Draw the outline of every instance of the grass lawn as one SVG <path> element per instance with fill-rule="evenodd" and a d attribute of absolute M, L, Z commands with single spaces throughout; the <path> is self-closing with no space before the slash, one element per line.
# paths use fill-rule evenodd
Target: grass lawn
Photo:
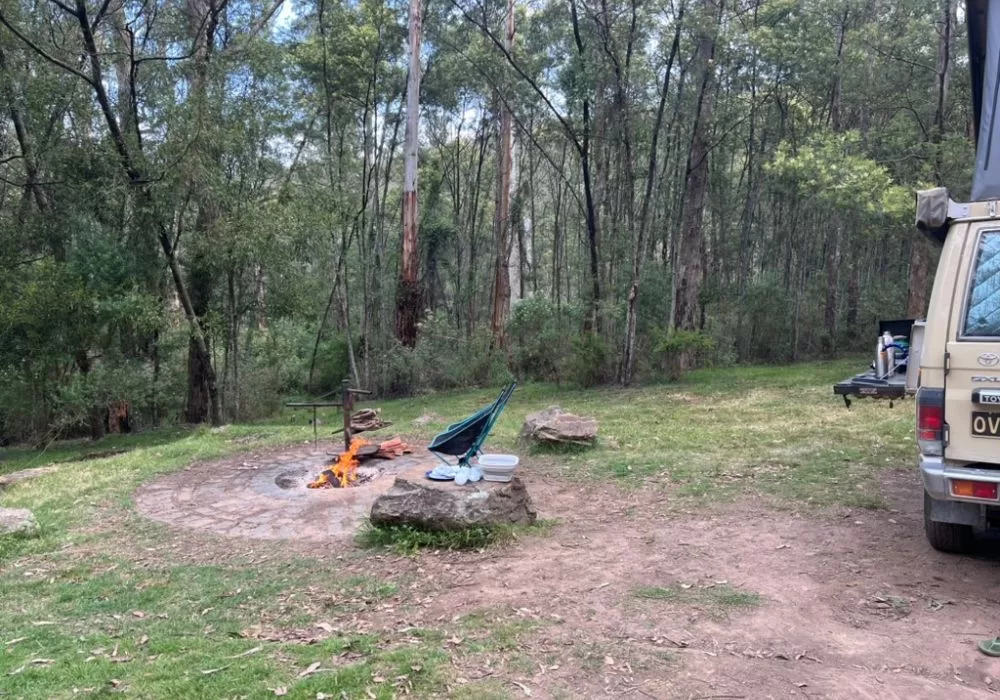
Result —
<path fill-rule="evenodd" d="M 176 429 L 51 446 L 44 451 L 0 449 L 0 474 L 54 463 L 57 473 L 14 486 L 0 496 L 0 506 L 32 508 L 43 528 L 36 538 L 0 538 L 0 697 L 59 698 L 123 693 L 142 698 L 294 697 L 299 698 L 389 698 L 405 693 L 475 698 L 506 697 L 521 692 L 489 679 L 457 678 L 450 661 L 461 655 L 516 653 L 516 640 L 538 623 L 484 611 L 482 615 L 444 621 L 435 629 L 375 628 L 357 621 L 374 609 L 387 618 L 413 594 L 391 582 L 357 574 L 357 563 L 382 553 L 356 549 L 338 557 L 263 556 L 252 542 L 238 542 L 216 560 L 186 552 L 184 537 L 138 517 L 131 508 L 132 493 L 146 480 L 197 461 L 249 449 L 308 440 L 312 435 L 307 412 L 286 411 L 270 422 L 221 428 Z M 778 507 L 883 507 L 877 486 L 881 470 L 909 467 L 913 458 L 912 401 L 894 408 L 858 401 L 849 412 L 832 392 L 831 384 L 861 369 L 864 359 L 826 363 L 697 371 L 681 383 L 628 389 L 581 390 L 536 384 L 519 388 L 495 430 L 489 449 L 513 450 L 523 415 L 556 403 L 569 410 L 598 418 L 601 444 L 589 451 L 534 455 L 530 462 L 556 479 L 613 481 L 623 488 L 670 490 L 672 503 L 690 509 L 750 494 L 768 498 Z M 473 390 L 376 403 L 400 434 L 420 441 L 493 399 L 494 390 Z M 721 609 L 757 605 L 758 599 L 733 589 L 683 590 L 665 587 L 636 590 L 635 595 L 675 605 L 706 600 Z M 337 413 L 321 414 L 321 428 L 338 424 Z M 294 631 L 321 630 L 309 645 Z"/>

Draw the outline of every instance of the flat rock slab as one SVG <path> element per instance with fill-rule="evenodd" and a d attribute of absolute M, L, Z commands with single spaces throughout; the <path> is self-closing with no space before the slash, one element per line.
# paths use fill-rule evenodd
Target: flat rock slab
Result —
<path fill-rule="evenodd" d="M 57 467 L 37 467 L 23 470 L 4 475 L 0 475 L 0 492 L 12 485 L 20 482 L 53 473 L 57 471 Z"/>
<path fill-rule="evenodd" d="M 32 511 L 28 509 L 18 508 L 4 508 L 0 507 L 0 535 L 14 534 L 19 535 L 32 535 L 37 534 L 39 527 L 36 519 Z"/>
<path fill-rule="evenodd" d="M 548 444 L 572 444 L 586 446 L 593 445 L 596 440 L 598 429 L 597 421 L 593 418 L 583 417 L 564 411 L 559 406 L 551 406 L 545 410 L 527 415 L 519 437 L 524 441 Z"/>
<path fill-rule="evenodd" d="M 421 467 L 398 474 L 391 488 L 377 497 L 372 506 L 370 521 L 377 525 L 409 525 L 428 530 L 445 531 L 504 524 L 529 525 L 536 521 L 537 514 L 523 482 L 515 476 L 510 482 L 502 483 L 481 481 L 458 486 L 451 481 L 433 481 L 426 478 L 426 469 Z"/>

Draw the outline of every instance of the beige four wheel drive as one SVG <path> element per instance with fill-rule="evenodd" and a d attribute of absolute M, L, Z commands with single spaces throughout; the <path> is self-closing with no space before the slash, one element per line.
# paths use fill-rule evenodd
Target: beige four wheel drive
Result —
<path fill-rule="evenodd" d="M 924 504 L 925 529 L 931 545 L 943 551 L 960 552 L 970 549 L 974 530 L 1000 524 L 1000 308 L 1000 201 L 992 200 L 961 204 L 950 201 L 942 188 L 918 193 L 918 226 L 944 240 L 925 324 L 918 324 L 914 345 L 919 345 L 919 388 L 917 394 L 917 436 L 920 452 L 920 465 L 925 489 Z"/>
<path fill-rule="evenodd" d="M 927 537 L 932 546 L 942 551 L 965 552 L 972 546 L 974 529 L 1000 526 L 1000 309 L 1000 55 L 1000 3 L 995 0 L 968 0 L 966 4 L 976 143 L 976 159 L 970 204 L 952 202 L 943 187 L 917 194 L 917 227 L 943 243 L 925 324 L 915 324 L 914 337 L 919 363 L 916 427 L 924 489 L 924 518 Z"/>

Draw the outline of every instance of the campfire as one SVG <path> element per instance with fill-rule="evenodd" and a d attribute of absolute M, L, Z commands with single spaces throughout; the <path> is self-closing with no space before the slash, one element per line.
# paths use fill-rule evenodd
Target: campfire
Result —
<path fill-rule="evenodd" d="M 312 482 L 308 484 L 308 488 L 320 488 L 331 487 L 348 488 L 357 477 L 357 469 L 360 463 L 357 457 L 358 451 L 368 443 L 360 438 L 356 438 L 351 441 L 349 450 L 341 454 L 338 459 L 330 468 L 325 470 Z"/>
<path fill-rule="evenodd" d="M 328 469 L 323 470 L 317 478 L 308 484 L 308 488 L 349 488 L 359 483 L 358 469 L 362 461 L 370 458 L 391 459 L 410 452 L 409 446 L 397 437 L 379 444 L 373 444 L 360 438 L 354 438 L 351 442 L 348 450 L 340 455 Z M 361 483 L 366 480 L 362 474 Z M 367 478 L 373 478 L 370 473 Z"/>

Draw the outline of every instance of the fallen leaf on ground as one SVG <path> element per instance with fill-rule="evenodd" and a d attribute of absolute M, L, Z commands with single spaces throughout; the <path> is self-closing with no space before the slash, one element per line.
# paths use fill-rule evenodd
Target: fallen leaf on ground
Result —
<path fill-rule="evenodd" d="M 288 693 L 288 688 L 281 686 L 273 689 L 273 694 L 276 696 L 286 696 Z"/>
<path fill-rule="evenodd" d="M 321 666 L 321 662 L 313 662 L 308 668 L 298 674 L 300 678 L 306 677 L 315 673 L 319 670 Z"/>
<path fill-rule="evenodd" d="M 221 667 L 201 670 L 201 674 L 206 675 L 210 675 L 224 670 L 229 667 L 228 665 Z"/>
<path fill-rule="evenodd" d="M 264 647 L 258 646 L 253 648 L 236 655 L 228 657 L 226 658 L 233 659 L 240 658 L 252 655 L 261 651 Z"/>
<path fill-rule="evenodd" d="M 531 697 L 532 694 L 530 689 L 523 684 L 517 681 L 511 680 L 510 682 L 518 687 L 527 697 Z"/>

